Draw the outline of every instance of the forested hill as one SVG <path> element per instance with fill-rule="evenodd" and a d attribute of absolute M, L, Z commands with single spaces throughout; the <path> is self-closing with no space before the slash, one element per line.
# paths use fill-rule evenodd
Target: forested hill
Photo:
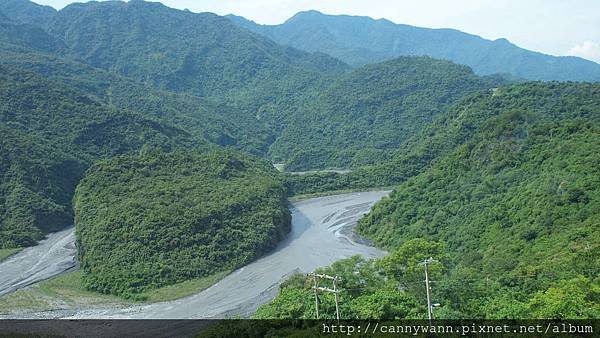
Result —
<path fill-rule="evenodd" d="M 0 42 L 0 64 L 6 68 L 28 72 L 34 72 L 45 78 L 68 85 L 88 94 L 100 102 L 118 109 L 127 109 L 149 117 L 158 119 L 180 127 L 197 138 L 222 146 L 233 147 L 255 154 L 265 154 L 269 145 L 272 131 L 268 129 L 259 121 L 236 108 L 221 104 L 216 104 L 208 100 L 191 95 L 175 93 L 157 89 L 122 76 L 78 62 L 46 54 L 30 49 Z"/>
<path fill-rule="evenodd" d="M 52 56 L 7 47 L 0 55 L 0 60 L 9 66 L 32 70 L 86 90 L 112 105 L 160 117 L 216 144 L 240 149 L 286 163 L 289 170 L 355 166 L 381 162 L 389 158 L 390 151 L 430 123 L 437 115 L 444 114 L 448 106 L 468 94 L 505 83 L 498 77 L 482 78 L 475 76 L 468 67 L 428 58 L 405 57 L 380 64 L 365 66 L 349 74 L 341 73 L 340 63 L 327 58 L 336 65 L 328 72 L 319 71 L 327 65 L 319 63 L 306 67 L 299 65 L 313 59 L 310 55 L 276 45 L 272 42 L 235 27 L 226 20 L 210 14 L 196 14 L 170 9 L 160 4 L 139 1 L 130 3 L 116 2 L 71 5 L 61 11 L 50 25 L 50 31 L 63 40 L 70 58 L 81 58 L 80 63 L 62 58 L 62 51 Z M 195 92 L 198 87 L 184 78 L 189 77 L 203 86 L 210 82 L 206 76 L 216 81 L 207 94 L 203 89 L 195 94 L 166 92 L 165 84 L 153 81 L 156 71 L 164 72 L 182 87 L 181 92 Z M 177 71 L 169 74 L 169 64 L 178 65 L 177 56 L 195 52 L 194 63 L 213 63 L 209 68 L 194 71 Z M 257 69 L 254 79 L 268 86 L 239 79 L 240 68 Z M 158 22 L 166 27 L 185 25 L 173 31 L 154 32 L 155 27 L 145 28 L 148 22 Z M 267 69 L 246 63 L 240 55 L 259 60 L 268 58 Z M 184 26 L 204 32 L 183 33 L 182 42 L 170 43 Z M 149 62 L 148 55 L 173 53 L 176 57 Z M 227 87 L 226 92 L 213 92 L 219 86 Z M 217 36 L 221 39 L 216 50 L 212 47 Z M 228 56 L 213 57 L 207 50 Z M 107 39 L 85 39 L 89 34 Z M 250 43 L 250 48 L 243 52 L 244 43 Z M 223 69 L 231 71 L 233 75 L 222 73 Z M 167 46 L 163 53 L 158 46 Z M 231 88 L 229 81 L 237 82 Z M 262 56 L 268 50 L 269 57 Z"/>
<path fill-rule="evenodd" d="M 264 35 L 284 45 L 288 45 L 303 50 L 313 52 L 317 51 L 326 53 L 355 66 L 378 62 L 400 56 L 423 55 L 443 59 L 470 66 L 478 74 L 485 75 L 499 73 L 509 74 L 515 77 L 532 80 L 549 80 L 600 81 L 600 64 L 577 57 L 556 57 L 535 52 L 520 48 L 505 39 L 492 41 L 451 29 L 431 29 L 399 24 L 383 19 L 377 20 L 366 17 L 339 15 L 326 15 L 315 11 L 299 12 L 283 24 L 274 26 L 260 25 L 240 17 L 228 16 L 231 20 L 241 26 Z"/>
<path fill-rule="evenodd" d="M 486 286 L 482 281 L 463 283 L 462 290 L 452 290 L 451 282 L 440 289 L 438 295 L 455 309 L 469 315 L 552 318 L 586 316 L 586 311 L 598 311 L 596 294 L 581 290 L 571 294 L 568 290 L 589 283 L 598 283 L 600 243 L 598 228 L 600 224 L 600 112 L 600 85 L 550 84 L 529 84 L 500 90 L 489 96 L 481 96 L 464 106 L 456 118 L 462 120 L 460 124 L 473 130 L 473 136 L 435 164 L 433 168 L 399 186 L 390 199 L 378 205 L 367 219 L 361 223 L 359 230 L 383 245 L 394 248 L 415 237 L 443 242 L 453 265 L 449 274 L 442 278 L 457 282 L 483 275 L 493 281 Z M 585 311 L 586 304 L 595 300 L 597 305 Z M 560 299 L 560 294 L 568 294 L 574 299 Z"/>
<path fill-rule="evenodd" d="M 86 286 L 97 291 L 133 297 L 141 291 L 198 277 L 205 277 L 218 272 L 233 270 L 250 262 L 275 247 L 290 229 L 290 215 L 283 185 L 276 170 L 266 161 L 230 151 L 199 152 L 163 154 L 156 152 L 144 155 L 120 157 L 100 162 L 93 166 L 79 186 L 74 200 L 79 256 Z"/>
<path fill-rule="evenodd" d="M 225 18 L 209 13 L 195 13 L 168 8 L 162 4 L 136 0 L 128 2 L 93 2 L 70 5 L 60 11 L 49 26 L 48 31 L 63 40 L 69 48 L 68 56 L 80 59 L 93 66 L 109 70 L 159 88 L 177 92 L 184 92 L 206 97 L 216 96 L 227 101 L 256 109 L 275 97 L 282 99 L 311 84 L 325 74 L 337 74 L 349 68 L 343 62 L 321 53 L 312 54 L 279 45 L 271 40 L 238 27 Z"/>
<path fill-rule="evenodd" d="M 284 161 L 288 170 L 335 167 L 344 168 L 382 162 L 388 159 L 391 152 L 430 124 L 437 117 L 445 114 L 450 106 L 472 93 L 501 85 L 507 82 L 498 77 L 477 77 L 468 67 L 426 57 L 402 57 L 390 61 L 362 67 L 346 75 L 340 77 L 305 107 L 303 112 L 294 116 L 280 138 L 271 146 L 270 154 L 277 161 Z"/>
<path fill-rule="evenodd" d="M 436 312 L 436 318 L 595 318 L 600 315 L 598 284 L 600 245 L 600 140 L 600 85 L 564 83 L 527 83 L 476 95 L 462 102 L 435 128 L 422 134 L 423 138 L 447 139 L 453 147 L 438 153 L 430 168 L 398 185 L 390 197 L 377 204 L 369 215 L 359 223 L 359 231 L 390 251 L 390 256 L 376 262 L 367 262 L 357 259 L 337 263 L 323 272 L 344 277 L 343 312 L 346 318 L 426 318 L 422 280 L 422 267 L 417 264 L 430 256 L 437 260 L 430 268 L 434 280 L 433 301 L 442 305 Z M 282 317 L 313 318 L 309 292 L 299 280 L 293 280 L 285 286 L 274 303 L 258 311 L 260 318 Z M 323 308 L 331 308 L 333 300 L 323 297 Z M 437 143 L 425 141 L 431 147 Z"/>
<path fill-rule="evenodd" d="M 1 161 L 0 170 L 0 248 L 31 245 L 46 233 L 60 229 L 72 223 L 71 201 L 76 184 L 82 177 L 87 167 L 94 159 L 108 157 L 133 151 L 156 149 L 170 150 L 178 146 L 189 148 L 202 144 L 183 130 L 125 110 L 118 110 L 99 103 L 77 89 L 43 79 L 36 74 L 0 67 L 0 126 L 2 133 L 0 152 Z"/>
<path fill-rule="evenodd" d="M 0 41 L 4 41 L 13 44 L 33 49 L 41 52 L 52 53 L 56 53 L 60 51 L 63 46 L 60 40 L 57 39 L 50 35 L 38 26 L 17 21 L 11 19 L 0 11 Z"/>

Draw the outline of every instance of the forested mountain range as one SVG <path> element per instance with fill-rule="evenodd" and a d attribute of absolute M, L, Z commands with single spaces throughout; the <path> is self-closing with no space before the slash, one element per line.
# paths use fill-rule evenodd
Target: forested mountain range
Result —
<path fill-rule="evenodd" d="M 29 48 L 42 52 L 46 52 L 50 53 L 59 52 L 62 46 L 61 42 L 57 39 L 50 35 L 39 26 L 34 25 L 13 20 L 6 16 L 0 12 L 0 41 L 4 41 L 12 44 Z"/>
<path fill-rule="evenodd" d="M 434 296 L 442 301 L 441 317 L 590 317 L 598 314 L 598 218 L 600 214 L 598 152 L 600 91 L 598 83 L 516 82 L 507 78 L 598 81 L 598 65 L 575 58 L 556 58 L 525 51 L 505 41 L 491 42 L 453 30 L 428 30 L 365 18 L 302 13 L 280 26 L 258 26 L 238 18 L 227 19 L 210 13 L 197 14 L 139 0 L 72 4 L 58 11 L 23 0 L 9 0 L 0 5 L 0 248 L 30 246 L 47 234 L 76 222 L 84 279 L 90 289 L 129 297 L 140 291 L 238 267 L 272 248 L 286 231 L 285 197 L 292 194 L 394 186 L 396 191 L 359 224 L 360 232 L 391 252 L 390 257 L 372 262 L 356 259 L 340 262 L 324 271 L 345 277 L 343 313 L 353 318 L 423 317 L 421 277 L 415 260 L 431 255 L 441 262 L 432 268 L 432 275 L 442 280 Z M 258 311 L 258 317 L 290 316 L 312 318 L 307 290 L 298 278 L 290 280 L 274 303 Z M 283 163 L 288 170 L 352 168 L 352 172 L 295 176 L 274 173 L 267 161 Z M 566 294 L 573 295 L 563 309 L 557 299 Z M 119 239 L 110 235 L 111 224 L 119 224 Z M 225 245 L 234 236 L 240 245 Z M 365 288 L 360 280 L 369 280 L 373 287 Z M 108 246 L 112 252 L 97 253 Z"/>
<path fill-rule="evenodd" d="M 230 146 L 287 163 L 291 169 L 305 169 L 325 167 L 341 167 L 381 161 L 412 132 L 418 130 L 453 102 L 469 93 L 501 83 L 497 78 L 480 79 L 465 68 L 431 59 L 404 59 L 351 72 L 343 63 L 322 55 L 313 55 L 278 46 L 272 42 L 236 27 L 226 20 L 211 14 L 196 14 L 170 9 L 160 4 L 134 1 L 129 3 L 118 2 L 74 4 L 59 12 L 44 28 L 7 20 L 7 24 L 34 29 L 44 36 L 40 39 L 14 39 L 14 34 L 5 33 L 0 62 L 10 68 L 36 72 L 41 75 L 77 88 L 95 97 L 98 101 L 118 109 L 129 109 L 178 126 L 196 137 L 221 146 Z M 187 53 L 195 53 L 194 62 L 214 62 L 211 67 L 199 69 L 187 69 L 177 62 Z M 171 50 L 169 59 L 175 69 L 172 73 L 147 58 L 164 50 Z M 40 47 L 41 41 L 53 41 L 52 48 Z M 258 91 L 257 95 L 239 95 L 247 90 Z M 230 69 L 232 76 L 222 76 L 221 69 Z M 171 87 L 168 83 L 188 83 L 180 88 Z M 320 153 L 306 153 L 308 149 L 315 149 L 319 143 Z M 260 73 L 245 74 L 240 67 Z M 204 88 L 211 80 L 222 83 Z M 429 105 L 419 103 L 423 98 L 431 100 Z M 215 90 L 219 86 L 230 88 L 222 92 Z M 183 37 L 180 42 L 172 42 L 177 35 Z M 393 77 L 381 76 L 387 72 L 397 75 Z M 160 28 L 160 32 L 147 30 Z M 164 82 L 165 76 L 173 79 Z"/>
<path fill-rule="evenodd" d="M 0 53 L 0 64 L 7 68 L 37 73 L 41 76 L 76 88 L 85 92 L 99 101 L 119 109 L 130 109 L 152 117 L 161 119 L 177 125 L 199 138 L 218 145 L 236 147 L 252 153 L 260 154 L 266 152 L 269 134 L 259 121 L 235 108 L 226 105 L 213 103 L 209 100 L 192 95 L 175 93 L 157 89 L 122 76 L 78 62 L 47 54 L 43 54 L 34 50 L 0 42 L 2 49 Z"/>
<path fill-rule="evenodd" d="M 590 81 L 600 81 L 600 64 L 577 57 L 556 57 L 523 49 L 503 38 L 493 41 L 452 29 L 430 29 L 394 23 L 385 19 L 374 20 L 368 17 L 341 15 L 328 15 L 315 11 L 307 11 L 298 13 L 281 25 L 260 25 L 241 17 L 230 15 L 229 18 L 240 26 L 264 35 L 279 43 L 307 51 L 327 53 L 351 65 L 356 66 L 383 61 L 401 56 L 426 56 L 448 60 L 471 67 L 477 74 L 486 75 L 498 73 L 529 80 Z"/>

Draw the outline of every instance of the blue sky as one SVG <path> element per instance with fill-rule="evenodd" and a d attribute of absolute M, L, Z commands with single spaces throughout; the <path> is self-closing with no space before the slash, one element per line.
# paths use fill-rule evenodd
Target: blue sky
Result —
<path fill-rule="evenodd" d="M 283 22 L 298 11 L 313 9 L 329 14 L 365 15 L 375 18 L 385 18 L 395 22 L 433 28 L 454 28 L 490 39 L 505 38 L 522 47 L 554 55 L 574 55 L 586 58 L 600 63 L 600 0 L 594 0 L 410 0 L 220 0 L 161 0 L 166 6 L 198 12 L 213 12 L 221 15 L 230 14 L 240 15 L 263 24 L 275 24 Z M 49 5 L 59 9 L 70 3 L 83 1 L 57 0 L 33 0 L 38 3 Z"/>

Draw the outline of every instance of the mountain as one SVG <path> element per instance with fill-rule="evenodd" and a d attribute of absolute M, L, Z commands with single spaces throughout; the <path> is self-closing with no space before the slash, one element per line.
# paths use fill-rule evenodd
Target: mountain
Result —
<path fill-rule="evenodd" d="M 335 75 L 347 70 L 348 66 L 338 60 L 321 53 L 307 53 L 288 47 L 280 46 L 271 40 L 238 27 L 225 18 L 209 13 L 195 13 L 168 8 L 160 3 L 156 3 L 135 0 L 128 2 L 108 1 L 69 5 L 58 13 L 49 26 L 48 32 L 64 41 L 69 49 L 65 56 L 81 60 L 92 66 L 104 69 L 161 89 L 205 97 L 217 97 L 222 101 L 248 108 L 249 114 L 255 115 L 257 110 L 277 97 L 280 101 L 317 82 L 324 75 Z"/>
<path fill-rule="evenodd" d="M 315 168 L 342 168 L 355 167 L 384 161 L 392 151 L 433 122 L 438 117 L 445 114 L 450 106 L 472 93 L 501 85 L 506 82 L 499 78 L 476 76 L 468 67 L 426 57 L 402 57 L 390 61 L 361 67 L 348 74 L 339 77 L 317 97 L 304 107 L 304 112 L 295 115 L 281 135 L 270 148 L 270 155 L 277 161 L 284 161 L 288 170 L 299 170 Z"/>
<path fill-rule="evenodd" d="M 0 40 L 8 43 L 30 48 L 45 53 L 57 53 L 64 47 L 61 41 L 51 36 L 41 28 L 37 26 L 12 20 L 0 12 Z"/>
<path fill-rule="evenodd" d="M 202 145 L 203 141 L 196 141 L 185 131 L 150 118 L 125 110 L 119 110 L 101 103 L 77 89 L 60 83 L 47 80 L 34 73 L 0 67 L 0 127 L 3 136 L 0 145 L 0 242 L 0 248 L 32 245 L 49 232 L 59 230 L 72 223 L 73 217 L 71 202 L 77 183 L 84 175 L 86 169 L 96 159 L 127 153 L 155 149 L 192 148 Z"/>
<path fill-rule="evenodd" d="M 600 64 L 577 57 L 557 57 L 530 51 L 517 46 L 504 39 L 492 41 L 453 29 L 431 29 L 399 24 L 383 19 L 377 20 L 366 17 L 341 15 L 337 16 L 323 14 L 316 11 L 308 11 L 299 13 L 281 25 L 261 25 L 237 16 L 227 16 L 234 22 L 240 26 L 268 37 L 279 43 L 310 52 L 321 52 L 326 53 L 354 66 L 377 62 L 401 56 L 426 56 L 448 60 L 471 67 L 477 74 L 486 75 L 498 73 L 529 80 L 590 81 L 600 81 Z"/>
<path fill-rule="evenodd" d="M 480 95 L 461 107 L 442 133 L 455 133 L 461 129 L 470 135 L 452 150 L 441 156 L 430 169 L 398 186 L 390 198 L 377 205 L 369 216 L 360 223 L 358 230 L 385 247 L 394 248 L 414 239 L 421 238 L 441 242 L 453 263 L 445 286 L 438 286 L 438 297 L 466 316 L 550 318 L 574 318 L 585 315 L 565 301 L 563 309 L 556 309 L 551 303 L 556 294 L 578 284 L 597 283 L 598 257 L 600 239 L 596 230 L 600 224 L 597 217 L 600 210 L 599 150 L 598 134 L 600 130 L 600 86 L 585 84 L 526 84 L 498 90 L 491 95 Z M 487 276 L 488 284 L 481 281 L 462 284 L 470 290 L 456 288 L 456 283 L 476 275 Z"/>
<path fill-rule="evenodd" d="M 40 5 L 28 0 L 2 0 L 0 3 L 0 13 L 18 22 L 23 23 L 44 26 L 55 16 L 57 12 L 53 7 Z"/>
<path fill-rule="evenodd" d="M 77 88 L 103 103 L 119 109 L 127 109 L 149 117 L 159 119 L 164 122 L 178 126 L 196 137 L 218 145 L 237 148 L 256 154 L 265 154 L 269 143 L 269 132 L 252 116 L 245 114 L 238 109 L 221 104 L 217 104 L 192 95 L 175 93 L 156 89 L 119 75 L 78 62 L 10 44 L 0 42 L 0 64 L 9 69 L 34 72 L 45 78 Z"/>

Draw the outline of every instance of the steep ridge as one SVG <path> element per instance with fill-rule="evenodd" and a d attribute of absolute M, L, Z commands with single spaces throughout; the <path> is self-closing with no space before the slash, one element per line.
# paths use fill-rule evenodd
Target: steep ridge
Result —
<path fill-rule="evenodd" d="M 499 73 L 509 74 L 513 77 L 531 80 L 590 81 L 600 81 L 600 64 L 577 57 L 556 57 L 523 49 L 503 38 L 493 41 L 452 29 L 431 29 L 399 24 L 384 19 L 376 20 L 367 17 L 340 15 L 326 15 L 313 10 L 299 13 L 281 25 L 259 25 L 241 17 L 227 16 L 234 22 L 242 27 L 264 35 L 282 44 L 311 52 L 324 52 L 354 66 L 378 62 L 401 56 L 427 56 L 443 59 L 470 66 L 477 74 L 486 75 Z"/>
<path fill-rule="evenodd" d="M 203 142 L 195 140 L 185 131 L 131 112 L 106 106 L 74 88 L 46 80 L 33 73 L 0 68 L 0 127 L 2 134 L 0 180 L 0 247 L 14 247 L 32 245 L 46 233 L 57 230 L 72 224 L 71 200 L 76 185 L 90 163 L 95 159 L 139 150 L 162 149 L 168 150 L 178 146 L 187 147 L 199 146 Z"/>
<path fill-rule="evenodd" d="M 41 28 L 37 26 L 9 19 L 10 18 L 0 13 L 0 40 L 13 44 L 30 48 L 39 51 L 49 53 L 57 53 L 64 47 L 61 41 L 48 34 Z"/>
<path fill-rule="evenodd" d="M 548 318 L 590 316 L 598 306 L 583 310 L 593 294 L 575 293 L 572 297 L 582 297 L 577 306 L 564 301 L 565 309 L 552 306 L 553 298 L 578 284 L 597 283 L 598 261 L 593 259 L 599 253 L 598 216 L 600 209 L 599 153 L 600 111 L 600 85 L 548 84 L 528 84 L 499 90 L 490 95 L 482 95 L 462 106 L 451 123 L 450 133 L 457 131 L 456 126 L 470 129 L 469 135 L 455 149 L 439 159 L 432 168 L 400 185 L 389 199 L 376 206 L 373 211 L 359 226 L 359 230 L 384 246 L 397 247 L 412 239 L 423 238 L 442 242 L 452 262 L 447 285 L 441 286 L 440 297 L 457 310 L 466 315 Z M 453 289 L 452 282 L 472 278 L 473 274 L 485 275 L 493 282 L 486 284 L 481 280 L 470 284 L 468 293 Z"/>
<path fill-rule="evenodd" d="M 28 72 L 35 72 L 45 78 L 60 82 L 85 92 L 101 102 L 119 109 L 126 109 L 176 125 L 198 138 L 206 140 L 217 145 L 239 148 L 254 154 L 265 154 L 271 132 L 252 116 L 243 113 L 238 109 L 224 105 L 218 105 L 208 100 L 191 95 L 174 93 L 156 89 L 127 78 L 81 63 L 26 48 L 0 42 L 0 64 L 9 69 L 17 69 Z"/>
<path fill-rule="evenodd" d="M 286 160 L 286 169 L 294 170 L 335 167 L 344 168 L 382 162 L 388 158 L 391 152 L 430 124 L 438 117 L 445 114 L 450 106 L 466 96 L 480 90 L 485 90 L 506 83 L 499 77 L 477 77 L 468 67 L 426 57 L 402 57 L 390 61 L 362 67 L 338 79 L 305 107 L 303 114 L 297 114 L 292 122 L 270 149 L 271 155 L 277 160 Z"/>
<path fill-rule="evenodd" d="M 277 44 L 271 40 L 238 27 L 225 18 L 209 13 L 195 13 L 168 8 L 160 3 L 155 3 L 136 0 L 128 2 L 93 2 L 82 4 L 72 4 L 61 10 L 49 26 L 49 32 L 63 40 L 69 48 L 68 56 L 80 59 L 93 66 L 102 68 L 126 76 L 155 87 L 172 91 L 189 93 L 204 97 L 217 97 L 219 101 L 237 105 L 248 110 L 249 115 L 255 116 L 261 107 L 275 100 L 281 101 L 318 82 L 322 76 L 339 74 L 347 70 L 348 66 L 338 60 L 321 53 L 311 54 Z"/>
<path fill-rule="evenodd" d="M 599 138 L 600 130 L 600 86 L 596 84 L 550 83 L 527 83 L 483 92 L 465 99 L 421 135 L 421 150 L 415 154 L 428 163 L 403 179 L 391 195 L 376 205 L 370 214 L 359 222 L 358 231 L 389 251 L 391 255 L 380 260 L 368 261 L 359 258 L 337 262 L 319 272 L 341 276 L 345 281 L 341 310 L 345 318 L 423 318 L 426 314 L 421 262 L 431 257 L 436 260 L 429 267 L 430 276 L 435 282 L 432 298 L 442 306 L 436 309 L 436 318 L 596 318 L 600 313 L 598 302 L 600 237 L 598 232 L 600 208 Z M 257 312 L 258 318 L 312 318 L 314 308 L 308 296 L 311 290 L 304 286 L 302 276 L 284 283 L 277 299 Z M 334 305 L 333 298 L 322 297 L 322 307 L 331 309 Z M 401 172 L 406 168 L 397 165 L 397 170 Z"/>

